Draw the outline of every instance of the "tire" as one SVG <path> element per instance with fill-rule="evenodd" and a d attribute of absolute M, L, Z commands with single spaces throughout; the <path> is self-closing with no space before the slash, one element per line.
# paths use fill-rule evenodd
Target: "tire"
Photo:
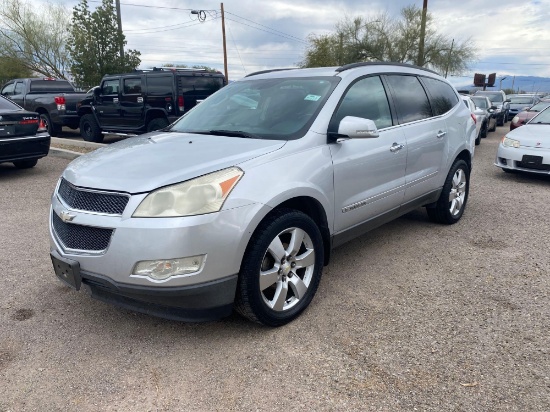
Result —
<path fill-rule="evenodd" d="M 54 137 L 58 136 L 61 132 L 61 127 L 58 125 L 54 125 L 51 120 L 50 116 L 46 113 L 41 113 L 40 115 L 40 119 L 45 123 L 47 131 L 50 136 Z"/>
<path fill-rule="evenodd" d="M 85 141 L 92 142 L 101 143 L 104 137 L 101 132 L 101 130 L 93 114 L 86 114 L 81 117 L 80 123 L 80 131 L 81 135 Z"/>
<path fill-rule="evenodd" d="M 321 278 L 324 259 L 324 247 L 320 230 L 314 221 L 304 213 L 290 209 L 281 209 L 266 218 L 255 231 L 246 250 L 239 275 L 235 305 L 236 311 L 250 320 L 269 326 L 281 326 L 293 320 L 303 312 L 314 297 Z M 291 247 L 298 238 L 301 243 L 296 247 Z"/>
<path fill-rule="evenodd" d="M 504 119 L 505 113 L 503 117 L 502 115 L 502 118 L 499 119 L 498 117 L 497 120 L 496 125 L 499 126 L 503 126 L 504 124 Z"/>
<path fill-rule="evenodd" d="M 37 164 L 38 160 L 39 159 L 29 159 L 25 160 L 15 161 L 13 163 L 16 168 L 21 169 L 26 169 L 34 167 Z"/>
<path fill-rule="evenodd" d="M 426 208 L 430 220 L 437 223 L 450 224 L 458 223 L 463 214 L 468 200 L 469 186 L 470 170 L 465 160 L 457 159 L 453 164 L 446 179 L 440 196 L 438 200 L 435 204 L 431 205 Z"/>
<path fill-rule="evenodd" d="M 147 132 L 150 132 L 164 128 L 169 125 L 168 120 L 165 118 L 154 118 L 148 123 L 147 128 Z"/>
<path fill-rule="evenodd" d="M 482 133 L 481 128 L 478 134 L 478 135 L 475 140 L 475 144 L 476 146 L 480 145 L 482 136 Z"/>
<path fill-rule="evenodd" d="M 489 131 L 493 132 L 497 131 L 496 130 L 497 123 L 496 120 L 493 126 Z"/>
<path fill-rule="evenodd" d="M 486 120 L 482 125 L 481 130 L 481 136 L 482 138 L 486 138 L 488 134 L 488 124 Z"/>

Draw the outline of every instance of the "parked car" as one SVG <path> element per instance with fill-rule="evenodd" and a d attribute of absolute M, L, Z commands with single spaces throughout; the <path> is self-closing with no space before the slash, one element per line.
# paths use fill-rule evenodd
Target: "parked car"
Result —
<path fill-rule="evenodd" d="M 470 96 L 476 107 L 476 108 L 484 111 L 485 117 L 484 123 L 482 126 L 482 137 L 487 137 L 487 132 L 492 132 L 496 130 L 496 116 L 494 112 L 496 108 L 486 96 Z"/>
<path fill-rule="evenodd" d="M 508 120 L 509 106 L 510 102 L 503 90 L 487 91 L 481 91 L 477 90 L 474 95 L 477 96 L 487 96 L 496 108 L 494 112 L 497 119 L 497 125 L 500 126 L 504 125 Z"/>
<path fill-rule="evenodd" d="M 22 169 L 31 168 L 36 165 L 38 160 L 48 154 L 50 145 L 50 137 L 47 132 L 45 124 L 40 118 L 39 114 L 25 110 L 21 107 L 8 99 L 0 96 L 0 163 L 12 162 L 15 167 Z"/>
<path fill-rule="evenodd" d="M 74 160 L 63 173 L 53 195 L 50 219 L 51 255 L 56 275 L 76 290 L 83 285 L 98 299 L 160 316 L 186 320 L 207 320 L 229 315 L 234 307 L 248 319 L 275 327 L 295 319 L 311 302 L 321 279 L 322 266 L 328 264 L 332 248 L 423 205 L 432 221 L 448 224 L 458 223 L 467 206 L 476 125 L 451 84 L 434 72 L 405 64 L 355 63 L 336 68 L 292 69 L 254 73 L 223 88 L 165 129 L 120 141 Z"/>
<path fill-rule="evenodd" d="M 532 106 L 540 101 L 540 99 L 533 95 L 515 95 L 510 97 L 509 98 L 510 102 L 510 106 L 508 116 L 509 121 L 514 118 L 519 112 L 523 111 Z"/>
<path fill-rule="evenodd" d="M 481 141 L 482 135 L 482 129 L 481 127 L 484 122 L 485 118 L 485 113 L 482 109 L 477 109 L 473 101 L 469 96 L 461 95 L 461 98 L 465 104 L 468 109 L 470 110 L 472 119 L 474 120 L 476 126 L 475 139 L 475 145 L 479 145 Z M 486 129 L 485 132 L 486 135 Z"/>
<path fill-rule="evenodd" d="M 525 172 L 541 174 L 550 174 L 550 108 L 548 107 L 540 112 L 521 127 L 507 133 L 503 138 L 497 150 L 495 165 L 499 167 L 506 172 L 520 171 Z"/>
<path fill-rule="evenodd" d="M 86 95 L 82 92 L 76 92 L 73 86 L 67 80 L 45 77 L 47 78 L 24 78 L 11 80 L 4 85 L 1 90 L 1 94 L 25 109 L 32 112 L 37 112 L 45 124 L 48 132 L 52 136 L 56 136 L 60 133 L 63 126 L 65 126 L 75 129 L 79 127 L 79 119 L 76 109 L 77 103 Z"/>
<path fill-rule="evenodd" d="M 550 105 L 550 100 L 543 100 L 531 107 L 526 110 L 519 112 L 512 120 L 510 124 L 510 130 L 513 130 L 523 125 L 541 111 L 545 109 Z"/>
<path fill-rule="evenodd" d="M 99 87 L 92 89 L 90 94 L 78 104 L 78 115 L 80 119 L 80 132 L 85 141 L 99 142 L 103 141 L 104 134 L 116 134 L 123 135 L 144 133 L 164 128 L 187 112 L 197 104 L 224 86 L 226 82 L 223 74 L 202 69 L 157 68 L 159 69 L 137 71 L 130 73 L 104 76 Z"/>

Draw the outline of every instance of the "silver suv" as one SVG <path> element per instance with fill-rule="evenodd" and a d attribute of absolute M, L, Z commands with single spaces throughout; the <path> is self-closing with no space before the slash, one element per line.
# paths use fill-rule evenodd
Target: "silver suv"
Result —
<path fill-rule="evenodd" d="M 423 205 L 431 220 L 452 225 L 460 219 L 466 207 L 475 136 L 475 123 L 453 87 L 436 73 L 409 65 L 358 63 L 335 68 L 294 69 L 256 73 L 223 88 L 167 128 L 110 145 L 73 161 L 63 173 L 52 197 L 50 224 L 52 260 L 57 277 L 77 290 L 84 287 L 95 298 L 146 313 L 178 320 L 209 320 L 229 315 L 233 308 L 251 320 L 276 327 L 295 319 L 310 303 L 318 287 L 323 266 L 328 264 L 332 248 Z"/>

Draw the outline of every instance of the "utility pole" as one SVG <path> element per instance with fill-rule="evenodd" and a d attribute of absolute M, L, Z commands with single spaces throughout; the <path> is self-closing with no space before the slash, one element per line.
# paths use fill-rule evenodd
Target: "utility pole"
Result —
<path fill-rule="evenodd" d="M 125 63 L 124 62 L 124 43 L 122 31 L 121 18 L 120 4 L 120 0 L 115 0 L 116 9 L 117 15 L 118 34 L 120 43 L 119 45 L 120 49 L 120 54 L 121 64 Z"/>
<path fill-rule="evenodd" d="M 417 65 L 421 67 L 424 65 L 424 52 L 425 34 L 427 14 L 427 10 L 428 0 L 423 0 L 423 9 L 422 13 L 421 24 L 419 44 L 419 48 L 417 61 Z"/>
<path fill-rule="evenodd" d="M 452 43 L 450 49 L 448 57 L 447 66 L 446 64 L 445 78 L 447 78 L 449 67 L 450 65 L 452 52 L 454 44 L 454 39 L 452 39 Z"/>
<path fill-rule="evenodd" d="M 223 44 L 224 64 L 224 72 L 227 84 L 229 82 L 228 74 L 227 55 L 226 42 L 225 25 L 224 10 L 224 6 L 222 2 L 221 4 L 221 12 L 222 26 Z"/>

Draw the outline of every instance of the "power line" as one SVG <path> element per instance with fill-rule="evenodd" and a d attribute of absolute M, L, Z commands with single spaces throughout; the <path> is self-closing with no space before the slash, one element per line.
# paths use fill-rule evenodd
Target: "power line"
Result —
<path fill-rule="evenodd" d="M 256 27 L 250 25 L 243 22 L 237 21 L 232 19 L 226 18 L 226 19 L 234 22 L 240 24 L 265 32 L 271 34 L 277 35 L 286 39 L 289 40 L 300 42 L 304 44 L 308 44 L 308 42 L 303 40 L 298 39 L 293 37 L 290 37 L 286 35 L 275 33 Z"/>
<path fill-rule="evenodd" d="M 128 6 L 139 7 L 150 8 L 161 9 L 182 10 L 190 11 L 194 9 L 192 9 L 175 7 L 157 6 L 143 5 L 139 4 L 127 3 L 120 3 L 121 5 Z M 88 2 L 93 3 L 102 3 L 102 1 L 100 0 L 88 0 Z"/>
<path fill-rule="evenodd" d="M 230 14 L 238 18 L 248 21 L 252 23 L 270 30 L 295 39 L 302 42 L 306 43 L 308 42 L 304 40 L 289 34 L 272 28 L 253 21 L 249 19 L 242 17 L 230 12 L 226 11 L 227 14 Z"/>

